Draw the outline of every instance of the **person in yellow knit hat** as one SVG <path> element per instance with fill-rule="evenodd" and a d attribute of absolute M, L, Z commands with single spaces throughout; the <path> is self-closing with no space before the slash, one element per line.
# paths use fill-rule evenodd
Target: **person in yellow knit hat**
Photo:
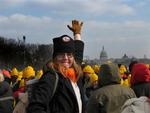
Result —
<path fill-rule="evenodd" d="M 83 73 L 85 76 L 89 76 L 90 80 L 89 78 L 89 85 L 90 85 L 94 82 L 98 80 L 98 76 L 96 75 L 94 70 L 93 69 L 90 65 L 86 65 L 83 69 Z"/>
<path fill-rule="evenodd" d="M 19 72 L 18 73 L 17 81 L 20 81 L 21 80 L 23 76 L 23 72 L 21 71 Z"/>
<path fill-rule="evenodd" d="M 27 80 L 33 79 L 35 76 L 35 71 L 33 67 L 31 66 L 27 66 L 23 71 L 23 77 Z"/>
<path fill-rule="evenodd" d="M 15 87 L 14 93 L 15 98 L 18 98 L 19 94 L 19 93 L 23 93 L 24 92 L 28 89 L 29 90 L 33 89 L 29 87 L 31 87 L 30 84 L 32 84 L 33 81 L 31 82 L 32 79 L 34 79 L 35 75 L 35 71 L 33 67 L 32 66 L 28 66 L 24 68 L 22 72 L 18 72 L 18 77 L 16 81 L 17 82 L 17 89 L 16 86 L 15 88 L 16 84 L 14 87 Z M 17 101 L 19 100 L 17 99 L 16 99 Z M 22 87 L 19 87 L 20 86 Z"/>
<path fill-rule="evenodd" d="M 100 68 L 100 66 L 96 64 L 93 66 L 93 68 L 94 72 L 98 75 Z"/>
<path fill-rule="evenodd" d="M 25 109 L 23 107 L 21 108 L 18 106 L 25 104 L 26 106 L 27 102 L 27 98 L 31 96 L 33 85 L 37 83 L 38 81 L 39 80 L 35 78 L 35 71 L 33 67 L 32 66 L 28 66 L 24 68 L 22 72 L 20 72 L 20 76 L 18 73 L 18 79 L 16 80 L 20 81 L 19 84 L 20 82 L 18 90 L 15 92 L 14 91 L 14 96 L 16 100 L 16 106 L 13 112 L 14 113 L 18 113 L 19 108 L 21 110 L 22 108 L 22 112 L 24 111 L 25 113 Z"/>
<path fill-rule="evenodd" d="M 16 92 L 20 87 L 20 83 L 22 79 L 23 75 L 23 72 L 21 71 L 19 71 L 18 74 L 16 81 L 16 82 L 13 86 L 13 92 Z M 15 95 L 16 97 L 16 94 Z"/>
<path fill-rule="evenodd" d="M 18 75 L 18 71 L 16 67 L 14 67 L 11 71 L 10 75 L 11 73 L 11 86 L 13 87 L 17 80 Z"/>
<path fill-rule="evenodd" d="M 11 80 L 12 80 L 11 86 L 12 86 L 12 89 L 13 89 L 13 96 L 16 98 L 18 94 L 16 93 L 18 90 L 19 89 L 20 80 L 18 78 L 20 78 L 22 75 L 21 76 L 22 72 L 19 72 L 16 67 L 13 68 L 11 72 Z M 17 99 L 16 99 L 17 100 Z"/>
<path fill-rule="evenodd" d="M 29 92 L 31 92 L 31 88 L 32 89 L 30 85 L 31 84 L 32 84 L 34 80 L 33 80 L 35 76 L 35 72 L 33 67 L 32 66 L 28 66 L 24 68 L 23 71 L 19 72 L 18 71 L 17 85 L 18 86 L 14 92 L 14 96 L 16 99 L 16 104 L 19 100 L 18 101 L 19 95 L 21 93 L 27 92 L 25 91 L 29 90 Z"/>
<path fill-rule="evenodd" d="M 24 93 L 24 85 L 23 72 L 21 71 L 18 72 L 18 77 L 16 81 L 16 85 L 14 87 L 15 90 L 13 91 L 13 95 L 15 99 L 15 105 L 18 103 L 19 99 L 20 98 L 18 98 L 20 93 Z"/>
<path fill-rule="evenodd" d="M 87 83 L 85 85 L 85 89 L 86 91 L 85 90 L 87 98 L 89 98 L 91 94 L 97 87 L 97 85 L 98 75 L 96 74 L 95 73 L 93 69 L 90 65 L 86 65 L 83 69 L 83 72 L 84 76 L 88 76 L 89 77 L 89 81 L 87 81 Z"/>
<path fill-rule="evenodd" d="M 118 67 L 119 67 L 119 71 L 121 76 L 121 84 L 126 86 L 130 87 L 130 77 L 131 77 L 127 69 L 126 65 L 123 64 L 119 64 Z"/>
<path fill-rule="evenodd" d="M 31 96 L 31 92 L 34 84 L 38 82 L 38 80 L 39 79 L 35 78 L 35 71 L 33 67 L 31 66 L 27 66 L 23 71 L 23 75 L 25 87 L 25 93 L 27 91 L 29 95 L 28 94 L 29 98 Z"/>

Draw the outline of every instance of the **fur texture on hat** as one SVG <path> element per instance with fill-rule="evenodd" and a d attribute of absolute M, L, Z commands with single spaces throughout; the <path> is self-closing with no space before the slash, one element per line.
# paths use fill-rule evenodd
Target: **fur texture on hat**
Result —
<path fill-rule="evenodd" d="M 54 49 L 53 54 L 53 58 L 55 58 L 58 53 L 73 53 L 73 55 L 75 51 L 74 42 L 74 41 L 70 36 L 66 35 L 62 35 L 62 36 L 54 38 L 53 41 L 53 51 Z"/>

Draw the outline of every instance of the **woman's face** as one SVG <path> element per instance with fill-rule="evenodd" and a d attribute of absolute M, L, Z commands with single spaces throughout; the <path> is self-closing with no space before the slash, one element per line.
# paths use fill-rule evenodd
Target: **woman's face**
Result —
<path fill-rule="evenodd" d="M 56 56 L 56 62 L 59 64 L 64 66 L 68 68 L 71 67 L 74 61 L 74 57 L 72 53 L 58 53 Z"/>

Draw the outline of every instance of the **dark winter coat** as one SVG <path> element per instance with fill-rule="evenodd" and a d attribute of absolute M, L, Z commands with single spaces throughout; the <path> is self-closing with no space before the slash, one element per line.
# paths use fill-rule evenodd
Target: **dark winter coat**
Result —
<path fill-rule="evenodd" d="M 136 84 L 133 86 L 130 87 L 134 90 L 134 91 L 137 97 L 144 96 L 146 96 L 150 98 L 150 82 L 148 83 L 142 83 Z"/>
<path fill-rule="evenodd" d="M 12 113 L 13 109 L 13 104 L 14 102 L 12 90 L 9 84 L 5 81 L 1 82 L 0 83 L 0 113 Z"/>
<path fill-rule="evenodd" d="M 78 105 L 75 93 L 72 86 L 71 81 L 67 78 L 66 78 L 58 72 L 59 79 L 56 91 L 52 99 L 52 94 L 54 87 L 56 77 L 54 73 L 50 68 L 49 71 L 50 72 L 45 73 L 39 81 L 35 86 L 35 87 L 33 90 L 31 99 L 29 100 L 29 104 L 27 109 L 27 113 L 79 113 Z M 75 57 L 77 62 L 81 63 L 83 56 L 83 45 L 84 45 L 82 41 L 76 41 L 75 43 L 78 54 L 74 54 L 78 57 Z M 83 89 L 82 84 L 79 80 L 78 82 L 78 86 L 80 90 L 82 102 L 82 113 L 84 113 L 85 108 L 84 107 L 84 93 Z"/>

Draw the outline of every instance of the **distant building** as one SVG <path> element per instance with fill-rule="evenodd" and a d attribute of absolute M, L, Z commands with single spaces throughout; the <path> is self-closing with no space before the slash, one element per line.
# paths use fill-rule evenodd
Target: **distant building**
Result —
<path fill-rule="evenodd" d="M 123 59 L 129 59 L 129 58 L 125 53 L 122 58 Z"/>
<path fill-rule="evenodd" d="M 100 64 L 101 64 L 105 63 L 108 59 L 108 57 L 107 53 L 104 49 L 104 45 L 102 48 L 102 50 L 100 54 Z"/>
<path fill-rule="evenodd" d="M 101 52 L 100 53 L 100 57 L 97 59 L 88 59 L 90 58 L 86 56 L 84 61 L 89 64 L 92 65 L 99 64 L 99 65 L 103 64 L 107 62 L 112 62 L 116 64 L 123 64 L 127 66 L 128 67 L 132 60 L 133 61 L 137 61 L 141 63 L 150 64 L 150 58 L 149 58 L 145 55 L 144 54 L 143 58 L 137 58 L 133 56 L 128 56 L 125 52 L 121 58 L 108 58 L 107 51 L 106 53 L 105 49 L 103 45 Z"/>

